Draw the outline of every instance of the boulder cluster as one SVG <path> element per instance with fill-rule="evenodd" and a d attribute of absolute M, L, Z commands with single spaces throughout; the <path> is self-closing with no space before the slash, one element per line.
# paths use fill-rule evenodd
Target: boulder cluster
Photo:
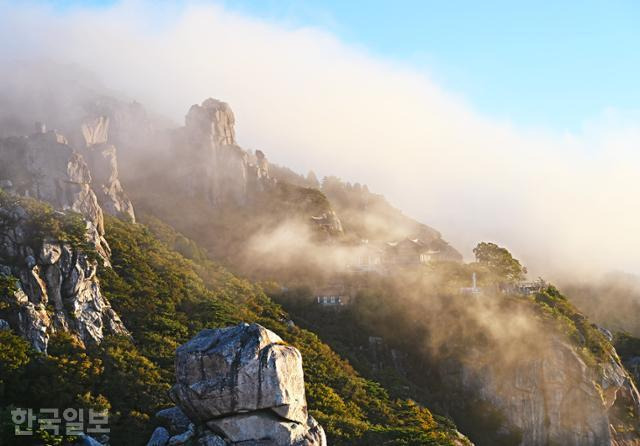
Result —
<path fill-rule="evenodd" d="M 287 344 L 276 334 L 257 324 L 242 324 L 220 329 L 206 329 L 176 350 L 176 383 L 170 391 L 170 396 L 176 406 L 157 412 L 156 417 L 160 426 L 155 429 L 147 446 L 173 446 L 187 443 L 208 446 L 240 445 L 247 446 L 326 446 L 324 430 L 307 412 L 301 354 L 297 349 Z"/>

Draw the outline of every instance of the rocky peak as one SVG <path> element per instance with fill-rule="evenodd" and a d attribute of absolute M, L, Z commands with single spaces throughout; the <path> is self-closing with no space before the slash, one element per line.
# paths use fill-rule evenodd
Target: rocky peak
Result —
<path fill-rule="evenodd" d="M 193 105 L 186 116 L 185 122 L 187 130 L 192 141 L 196 143 L 210 142 L 217 146 L 232 145 L 236 144 L 234 127 L 235 123 L 235 118 L 230 106 L 226 103 L 212 98 L 208 98 L 199 105 Z"/>
<path fill-rule="evenodd" d="M 269 165 L 266 157 L 264 153 L 260 150 L 255 150 L 255 164 L 257 168 L 258 174 L 263 177 L 269 177 Z"/>
<path fill-rule="evenodd" d="M 210 98 L 200 104 L 192 105 L 185 118 L 185 127 L 179 130 L 174 144 L 174 154 L 178 163 L 175 167 L 180 187 L 190 196 L 203 199 L 215 207 L 227 205 L 244 206 L 253 202 L 270 182 L 268 174 L 268 164 L 263 152 L 259 151 L 254 154 L 243 149 L 236 143 L 234 127 L 235 119 L 233 112 L 227 103 Z"/>
<path fill-rule="evenodd" d="M 169 394 L 177 406 L 156 414 L 163 426 L 156 429 L 148 445 L 163 446 L 191 439 L 195 444 L 211 445 L 316 446 L 326 446 L 326 439 L 323 429 L 307 412 L 301 354 L 296 348 L 288 345 L 276 334 L 257 324 L 242 324 L 232 327 L 204 330 L 178 349 L 176 355 L 176 383 Z"/>

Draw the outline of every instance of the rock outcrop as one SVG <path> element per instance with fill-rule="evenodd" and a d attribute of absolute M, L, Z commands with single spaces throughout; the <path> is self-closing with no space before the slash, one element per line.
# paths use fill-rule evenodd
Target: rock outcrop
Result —
<path fill-rule="evenodd" d="M 0 208 L 0 273 L 6 282 L 15 282 L 15 287 L 0 297 L 3 301 L 3 317 L 12 329 L 30 341 L 36 350 L 46 351 L 49 338 L 54 332 L 65 331 L 73 334 L 82 342 L 99 343 L 106 334 L 127 334 L 126 328 L 101 292 L 96 272 L 99 261 L 109 266 L 110 249 L 104 237 L 103 206 L 111 213 L 133 220 L 133 208 L 126 197 L 118 180 L 115 147 L 107 145 L 108 120 L 103 117 L 86 123 L 82 128 L 84 146 L 79 150 L 74 149 L 65 137 L 55 131 L 47 131 L 43 123 L 36 123 L 36 132 L 28 136 L 0 139 L 0 187 L 3 198 Z M 26 197 L 48 203 L 56 212 L 32 213 L 16 196 Z M 56 234 L 71 230 L 75 234 Z M 46 222 L 35 221 L 44 218 Z"/>
<path fill-rule="evenodd" d="M 318 216 L 312 216 L 311 220 L 314 226 L 318 229 L 330 235 L 343 234 L 343 229 L 342 224 L 336 213 L 332 210 L 331 210 Z"/>
<path fill-rule="evenodd" d="M 478 351 L 477 361 L 464 365 L 458 362 L 444 362 L 440 366 L 444 384 L 449 388 L 459 388 L 466 397 L 474 396 L 488 403 L 502 413 L 505 419 L 504 429 L 515 429 L 522 434 L 520 446 L 558 445 L 569 446 L 640 446 L 640 438 L 632 428 L 628 434 L 629 422 L 636 425 L 637 415 L 640 411 L 640 397 L 633 382 L 614 351 L 596 367 L 589 366 L 573 345 L 556 338 L 544 351 L 532 354 L 528 360 L 519 362 L 515 367 L 498 364 L 482 364 L 482 354 Z"/>
<path fill-rule="evenodd" d="M 100 342 L 106 334 L 127 334 L 126 328 L 101 292 L 99 283 L 96 277 L 97 259 L 91 257 L 86 248 L 51 238 L 39 239 L 43 235 L 34 232 L 33 217 L 19 204 L 6 205 L 9 197 L 5 195 L 4 205 L 0 207 L 0 278 L 7 288 L 0 293 L 2 304 L 2 316 L 13 330 L 28 339 L 37 351 L 46 351 L 50 335 L 59 331 L 72 332 L 83 342 Z"/>
<path fill-rule="evenodd" d="M 242 324 L 233 327 L 204 330 L 176 351 L 176 383 L 169 393 L 177 407 L 163 410 L 156 416 L 162 426 L 157 429 L 149 443 L 160 446 L 183 443 L 188 439 L 202 445 L 321 446 L 327 445 L 323 429 L 307 412 L 301 356 L 299 350 L 285 344 L 276 334 L 257 324 Z M 173 435 L 162 443 L 157 442 L 158 438 L 166 438 L 165 432 Z"/>
<path fill-rule="evenodd" d="M 8 192 L 47 202 L 57 209 L 64 211 L 70 210 L 82 214 L 88 223 L 88 231 L 97 249 L 106 260 L 108 256 L 108 246 L 103 237 L 104 233 L 103 213 L 91 185 L 92 180 L 90 169 L 82 155 L 71 147 L 65 137 L 55 131 L 50 131 L 43 133 L 37 133 L 24 137 L 12 137 L 0 140 L 0 187 Z M 36 130 L 40 131 L 45 130 L 41 124 L 36 124 Z"/>
<path fill-rule="evenodd" d="M 86 120 L 82 125 L 81 129 L 84 142 L 83 154 L 87 161 L 92 175 L 92 187 L 103 210 L 110 214 L 135 223 L 135 215 L 133 207 L 122 186 L 119 179 L 116 147 L 108 143 L 109 118 L 105 116 L 100 116 L 96 118 Z"/>
<path fill-rule="evenodd" d="M 180 130 L 174 143 L 175 156 L 179 163 L 177 167 L 178 176 L 187 195 L 205 200 L 215 207 L 227 205 L 245 206 L 253 201 L 256 197 L 271 181 L 268 175 L 268 163 L 263 153 L 257 150 L 255 154 L 243 150 L 236 142 L 234 126 L 235 118 L 231 109 L 227 103 L 210 98 L 200 104 L 192 105 L 185 119 L 185 127 Z"/>

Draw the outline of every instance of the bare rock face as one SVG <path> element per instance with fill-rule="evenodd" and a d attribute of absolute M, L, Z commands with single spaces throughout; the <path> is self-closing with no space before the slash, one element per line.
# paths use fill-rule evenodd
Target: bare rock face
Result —
<path fill-rule="evenodd" d="M 106 209 L 133 215 L 133 210 L 129 201 L 121 199 L 122 190 L 118 181 L 115 149 L 105 144 L 108 128 L 108 119 L 100 118 L 82 125 L 82 132 L 95 177 L 82 153 L 74 149 L 63 136 L 55 131 L 47 132 L 44 124 L 36 123 L 36 133 L 25 137 L 13 137 L 0 140 L 0 186 L 6 195 L 0 210 L 0 272 L 8 281 L 15 281 L 16 289 L 1 297 L 8 306 L 6 318 L 11 328 L 29 340 L 38 351 L 46 351 L 49 338 L 56 331 L 68 331 L 85 343 L 99 343 L 107 333 L 128 334 L 126 329 L 101 292 L 96 274 L 98 259 L 108 266 L 110 251 L 104 236 L 103 212 L 92 186 L 98 181 L 98 190 Z M 63 217 L 71 211 L 81 214 L 81 218 L 73 223 L 78 239 L 73 243 L 60 241 L 47 232 L 56 230 L 50 227 L 41 233 L 34 228 L 34 218 L 21 202 L 7 198 L 11 195 L 29 197 L 48 203 Z"/>
<path fill-rule="evenodd" d="M 179 407 L 174 406 L 174 407 L 161 410 L 156 415 L 156 419 L 158 419 L 161 425 L 167 429 L 172 435 L 177 435 L 187 430 L 191 422 L 190 420 Z"/>
<path fill-rule="evenodd" d="M 212 98 L 208 98 L 200 105 L 193 105 L 186 116 L 186 127 L 190 137 L 194 143 L 199 144 L 210 142 L 215 146 L 236 145 L 234 126 L 235 124 L 235 118 L 230 106 L 226 103 Z"/>
<path fill-rule="evenodd" d="M 103 237 L 104 231 L 103 214 L 91 185 L 92 178 L 89 168 L 81 154 L 72 148 L 63 136 L 54 131 L 43 133 L 36 133 L 26 137 L 13 137 L 0 140 L 0 159 L 2 163 L 0 169 L 0 179 L 3 183 L 3 188 L 10 192 L 44 201 L 63 211 L 70 210 L 82 214 L 88 223 L 90 232 L 97 249 L 106 259 L 109 253 L 107 244 Z"/>
<path fill-rule="evenodd" d="M 104 116 L 100 116 L 95 118 L 86 120 L 81 126 L 81 132 L 87 146 L 90 146 L 98 144 L 104 144 L 108 141 L 109 118 Z"/>
<path fill-rule="evenodd" d="M 505 368 L 498 370 L 500 364 L 488 364 L 484 367 L 464 367 L 452 366 L 446 376 L 447 385 L 461 386 L 468 394 L 478 395 L 501 411 L 510 425 L 518 428 L 522 434 L 521 446 L 534 446 L 552 444 L 571 446 L 625 446 L 640 445 L 640 438 L 634 428 L 630 436 L 625 429 L 617 430 L 622 421 L 619 414 L 640 413 L 640 397 L 635 386 L 614 352 L 595 368 L 587 365 L 573 346 L 560 340 L 556 340 L 541 354 L 533 354 L 528 361 L 519 363 L 515 369 Z"/>
<path fill-rule="evenodd" d="M 122 218 L 128 221 L 135 222 L 135 215 L 133 207 L 122 186 L 119 179 L 116 147 L 107 143 L 110 118 L 103 116 L 86 120 L 81 127 L 85 148 L 83 152 L 91 171 L 92 177 L 92 185 L 102 209 L 109 214 Z"/>
<path fill-rule="evenodd" d="M 204 330 L 176 351 L 176 382 L 169 394 L 178 407 L 161 411 L 157 416 L 166 427 L 181 425 L 183 429 L 185 422 L 182 413 L 194 424 L 196 444 L 209 445 L 227 444 L 289 446 L 325 446 L 326 440 L 323 429 L 307 412 L 301 356 L 298 350 L 285 344 L 279 336 L 257 324 L 242 324 L 233 327 Z M 174 435 L 167 444 L 178 437 Z"/>
<path fill-rule="evenodd" d="M 13 282 L 13 290 L 0 297 L 5 304 L 5 316 L 11 328 L 31 342 L 36 350 L 46 352 L 49 336 L 58 331 L 73 332 L 83 343 L 99 343 L 106 334 L 128 334 L 127 330 L 102 293 L 96 275 L 97 261 L 82 249 L 65 242 L 49 239 L 38 241 L 38 235 L 30 232 L 31 224 L 27 212 L 20 206 L 0 207 L 0 274 L 4 281 Z"/>
<path fill-rule="evenodd" d="M 179 348 L 176 354 L 176 383 L 171 392 L 172 399 L 180 406 L 191 419 L 206 420 L 234 413 L 255 411 L 259 409 L 271 409 L 281 417 L 300 423 L 306 422 L 307 417 L 301 356 L 298 350 L 283 343 L 282 339 L 270 331 L 256 324 L 251 324 L 216 330 L 203 330 L 194 338 Z"/>
<path fill-rule="evenodd" d="M 163 427 L 159 427 L 154 430 L 150 439 L 147 444 L 147 446 L 163 446 L 167 444 L 170 438 L 169 432 Z"/>
<path fill-rule="evenodd" d="M 219 432 L 233 443 L 246 444 L 244 443 L 262 439 L 261 445 L 269 446 L 292 445 L 301 446 L 325 444 L 326 440 L 322 429 L 311 416 L 306 424 L 297 423 L 280 418 L 270 411 L 243 414 L 211 420 L 206 424 L 212 431 Z"/>
<path fill-rule="evenodd" d="M 199 104 L 191 107 L 185 119 L 185 127 L 179 131 L 175 142 L 177 158 L 181 160 L 181 165 L 177 166 L 176 170 L 187 194 L 207 201 L 214 207 L 226 205 L 244 206 L 250 203 L 269 181 L 267 161 L 263 153 L 259 151 L 254 154 L 249 153 L 237 145 L 234 131 L 235 118 L 231 109 L 227 103 L 210 98 Z"/>

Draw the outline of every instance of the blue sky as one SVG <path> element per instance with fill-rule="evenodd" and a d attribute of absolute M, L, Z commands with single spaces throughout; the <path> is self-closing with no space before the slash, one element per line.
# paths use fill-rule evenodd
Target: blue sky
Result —
<path fill-rule="evenodd" d="M 482 113 L 527 126 L 578 130 L 585 121 L 596 117 L 608 107 L 625 110 L 640 108 L 640 2 L 636 1 L 423 1 L 399 0 L 394 1 L 286 0 L 236 0 L 220 2 L 228 9 L 291 26 L 314 26 L 328 30 L 347 43 L 362 47 L 372 54 L 407 63 L 423 71 L 448 90 L 460 95 Z M 98 6 L 114 2 L 108 0 L 93 0 L 89 2 L 58 1 L 62 7 L 91 3 Z"/>

